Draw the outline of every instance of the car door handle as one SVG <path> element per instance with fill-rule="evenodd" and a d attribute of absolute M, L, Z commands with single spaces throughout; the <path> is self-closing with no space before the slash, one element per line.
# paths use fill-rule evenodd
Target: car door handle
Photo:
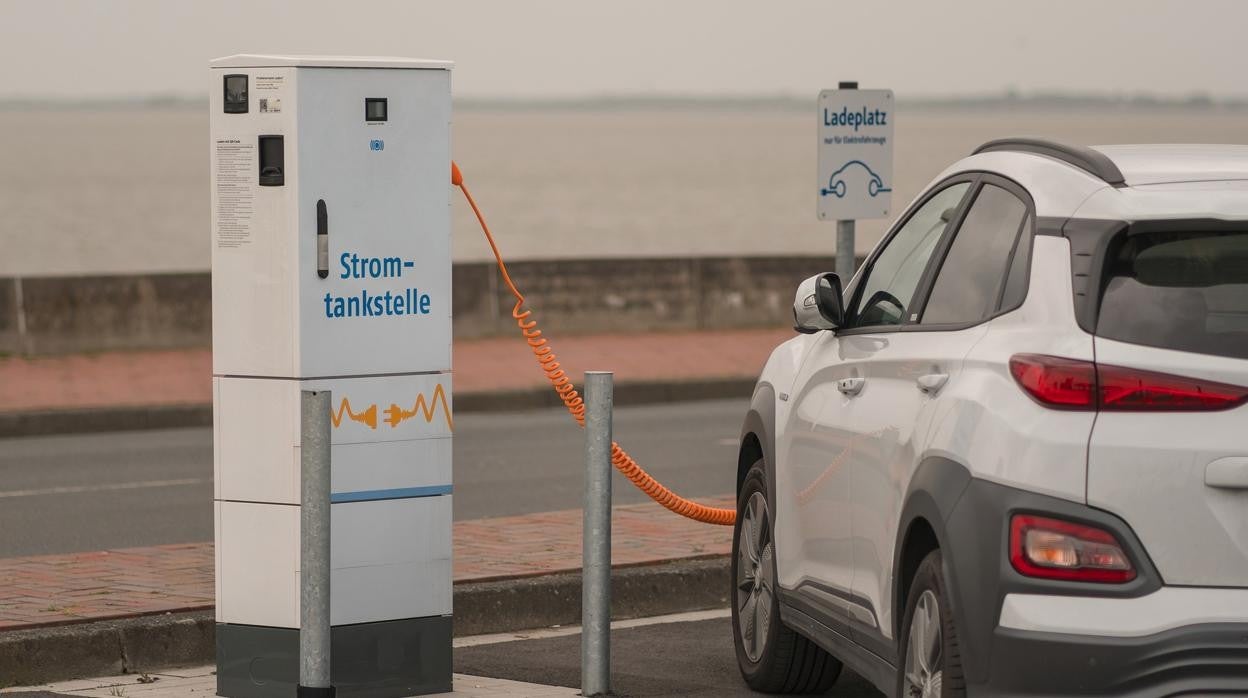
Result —
<path fill-rule="evenodd" d="M 937 392 L 945 385 L 949 378 L 948 374 L 938 373 L 936 374 L 929 374 L 923 375 L 917 378 L 917 384 L 919 389 L 923 392 L 929 394 L 933 394 Z"/>
<path fill-rule="evenodd" d="M 1248 489 L 1248 457 L 1226 457 L 1210 462 L 1206 467 L 1205 482 L 1208 487 L 1231 489 Z"/>
<path fill-rule="evenodd" d="M 837 384 L 837 388 L 841 393 L 852 396 L 856 395 L 860 393 L 865 384 L 865 378 L 859 377 L 852 377 L 839 380 Z"/>

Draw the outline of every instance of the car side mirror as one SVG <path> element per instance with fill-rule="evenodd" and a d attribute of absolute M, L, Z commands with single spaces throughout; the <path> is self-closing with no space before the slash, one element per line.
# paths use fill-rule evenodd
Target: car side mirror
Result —
<path fill-rule="evenodd" d="M 841 282 L 837 274 L 828 272 L 816 275 L 804 280 L 798 287 L 793 307 L 795 330 L 807 334 L 825 330 L 831 330 L 843 324 L 844 316 Z"/>

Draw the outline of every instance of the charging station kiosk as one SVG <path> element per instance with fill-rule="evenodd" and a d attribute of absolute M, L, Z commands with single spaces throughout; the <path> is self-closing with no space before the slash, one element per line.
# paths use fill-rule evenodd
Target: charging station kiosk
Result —
<path fill-rule="evenodd" d="M 232 698 L 293 696 L 299 677 L 300 391 L 332 390 L 331 675 L 339 696 L 381 698 L 451 690 L 451 456 L 450 63 L 407 59 L 239 55 L 212 61 L 210 86 L 217 693 Z"/>

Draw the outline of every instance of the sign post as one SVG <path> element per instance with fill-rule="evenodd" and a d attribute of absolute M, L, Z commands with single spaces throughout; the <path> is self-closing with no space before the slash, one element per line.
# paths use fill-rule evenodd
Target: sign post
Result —
<path fill-rule="evenodd" d="M 890 211 L 893 176 L 893 147 L 894 103 L 892 90 L 857 90 L 857 82 L 840 82 L 839 89 L 821 91 L 818 101 L 818 157 L 817 212 L 819 220 L 837 220 L 836 271 L 845 285 L 849 282 L 855 267 L 855 219 L 887 217 Z"/>

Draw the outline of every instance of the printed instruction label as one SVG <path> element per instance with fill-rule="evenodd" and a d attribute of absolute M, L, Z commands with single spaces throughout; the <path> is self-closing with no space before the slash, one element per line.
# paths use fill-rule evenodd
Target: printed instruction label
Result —
<path fill-rule="evenodd" d="M 238 139 L 221 139 L 216 141 L 216 176 L 214 184 L 217 194 L 216 227 L 215 234 L 217 248 L 238 248 L 251 242 L 255 192 L 253 186 L 254 175 L 256 171 L 256 144 Z"/>
<path fill-rule="evenodd" d="M 283 76 L 275 76 L 257 75 L 255 78 L 255 90 L 260 91 L 269 91 L 280 90 L 284 84 L 284 80 Z"/>
<path fill-rule="evenodd" d="M 262 93 L 267 92 L 272 94 L 258 98 L 259 113 L 281 113 L 281 100 L 278 95 L 284 86 L 284 76 L 265 75 L 261 74 L 255 77 L 255 90 Z"/>

